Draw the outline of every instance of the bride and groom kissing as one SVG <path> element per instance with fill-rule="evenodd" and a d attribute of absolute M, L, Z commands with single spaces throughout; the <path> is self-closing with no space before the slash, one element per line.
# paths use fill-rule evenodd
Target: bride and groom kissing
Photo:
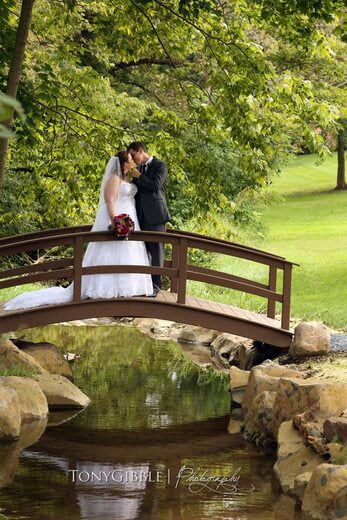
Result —
<path fill-rule="evenodd" d="M 136 141 L 130 144 L 127 149 L 120 151 L 108 161 L 101 184 L 98 206 L 95 220 L 91 231 L 106 231 L 116 215 L 123 213 L 128 214 L 134 222 L 135 231 L 143 230 L 165 232 L 165 225 L 170 219 L 165 196 L 165 184 L 167 177 L 167 168 L 164 162 L 149 154 L 144 143 Z M 114 240 L 105 242 L 89 242 L 83 258 L 82 267 L 105 265 L 121 265 L 164 266 L 164 244 L 154 242 L 130 241 Z M 82 275 L 81 299 L 113 298 L 137 296 L 156 296 L 161 288 L 161 276 L 136 273 L 119 273 L 115 274 Z M 66 303 L 73 300 L 73 283 L 66 287 L 52 287 L 22 294 L 7 302 L 4 310 L 10 310 Z"/>

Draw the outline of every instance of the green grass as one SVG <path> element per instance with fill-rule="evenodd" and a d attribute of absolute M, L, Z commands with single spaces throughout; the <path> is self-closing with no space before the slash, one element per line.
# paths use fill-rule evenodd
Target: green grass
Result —
<path fill-rule="evenodd" d="M 300 264 L 293 272 L 292 307 L 292 316 L 308 320 L 318 320 L 336 328 L 347 329 L 347 192 L 333 192 L 336 180 L 336 154 L 318 165 L 316 156 L 297 156 L 273 183 L 272 190 L 281 196 L 278 200 L 264 210 L 264 220 L 267 231 L 264 241 L 248 239 L 247 244 L 281 255 L 292 261 Z M 197 296 L 218 300 L 263 312 L 266 307 L 265 300 L 236 292 L 192 282 L 190 291 Z M 219 255 L 212 268 L 266 282 L 266 272 L 255 264 Z M 280 311 L 279 305 L 276 310 Z"/>
<path fill-rule="evenodd" d="M 10 367 L 4 368 L 6 367 L 0 367 L 0 377 L 14 376 L 25 377 L 32 377 L 38 374 L 38 371 L 32 368 L 30 368 L 24 365 L 17 364 Z"/>

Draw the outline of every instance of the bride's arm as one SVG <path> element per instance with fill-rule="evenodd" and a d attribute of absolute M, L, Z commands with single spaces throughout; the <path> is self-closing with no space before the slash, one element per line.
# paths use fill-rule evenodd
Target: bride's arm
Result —
<path fill-rule="evenodd" d="M 118 194 L 120 183 L 120 178 L 113 174 L 106 184 L 104 192 L 104 198 L 106 203 L 109 216 L 112 222 L 116 214 L 116 201 Z"/>

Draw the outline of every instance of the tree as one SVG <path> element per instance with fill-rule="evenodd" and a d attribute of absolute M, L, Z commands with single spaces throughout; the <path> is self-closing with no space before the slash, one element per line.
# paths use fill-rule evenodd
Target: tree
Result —
<path fill-rule="evenodd" d="M 337 179 L 336 190 L 347 190 L 347 185 L 345 171 L 345 153 L 347 133 L 347 119 L 340 120 L 342 126 L 338 133 L 338 142 L 337 144 L 338 158 Z"/>
<path fill-rule="evenodd" d="M 14 49 L 9 70 L 6 89 L 6 95 L 16 99 L 24 57 L 28 36 L 34 0 L 22 0 L 21 10 Z M 9 135 L 0 138 L 0 189 L 2 184 L 5 166 L 8 144 Z M 13 109 L 11 109 L 8 117 L 4 125 L 10 130 L 12 125 Z"/>
<path fill-rule="evenodd" d="M 228 220 L 244 220 L 247 194 L 261 190 L 302 137 L 312 150 L 324 151 L 324 140 L 314 132 L 316 127 L 333 127 L 339 114 L 332 102 L 316 96 L 315 84 L 295 71 L 277 68 L 274 52 L 285 44 L 293 51 L 300 44 L 305 56 L 312 57 L 317 44 L 317 22 L 326 16 L 326 11 L 307 11 L 307 2 L 299 2 L 295 15 L 272 9 L 270 0 L 254 2 L 239 0 L 224 3 L 205 0 L 113 0 L 96 2 L 67 0 L 36 0 L 31 33 L 18 95 L 27 115 L 26 124 L 16 120 L 17 139 L 7 167 L 1 203 L 3 210 L 0 220 L 5 233 L 86 222 L 92 218 L 101 172 L 110 153 L 135 139 L 145 140 L 153 151 L 169 163 L 170 177 L 168 193 L 176 225 L 213 228 L 222 236 L 221 213 L 227 214 Z M 324 0 L 318 4 L 329 9 L 330 0 Z M 307 32 L 301 33 L 299 20 L 304 23 Z M 5 45 L 7 54 L 13 49 L 9 42 Z"/>

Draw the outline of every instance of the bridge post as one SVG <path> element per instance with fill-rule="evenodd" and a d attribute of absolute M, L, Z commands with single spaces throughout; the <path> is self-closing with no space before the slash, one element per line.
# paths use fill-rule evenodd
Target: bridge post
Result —
<path fill-rule="evenodd" d="M 291 288 L 292 268 L 292 264 L 287 263 L 284 265 L 283 284 L 283 297 L 282 310 L 281 325 L 282 329 L 289 330 L 290 324 L 290 315 L 291 293 Z"/>
<path fill-rule="evenodd" d="M 185 304 L 186 300 L 186 294 L 187 272 L 187 261 L 188 245 L 188 241 L 185 237 L 180 240 L 179 248 L 178 277 L 178 292 L 177 303 Z"/>
<path fill-rule="evenodd" d="M 277 274 L 277 270 L 276 266 L 270 264 L 269 269 L 269 276 L 268 289 L 274 292 L 276 291 Z M 269 298 L 268 297 L 267 312 L 267 316 L 271 318 L 275 318 L 275 316 L 276 300 Z"/>
<path fill-rule="evenodd" d="M 74 281 L 73 292 L 73 301 L 77 302 L 81 302 L 81 293 L 82 271 L 83 247 L 83 237 L 77 235 L 74 240 L 74 261 L 73 265 L 74 269 L 73 270 L 74 276 L 73 283 Z"/>
<path fill-rule="evenodd" d="M 179 264 L 179 253 L 180 249 L 178 244 L 172 244 L 172 246 L 171 267 L 178 270 Z M 178 291 L 178 278 L 177 276 L 170 279 L 170 292 L 175 293 L 179 292 Z"/>

